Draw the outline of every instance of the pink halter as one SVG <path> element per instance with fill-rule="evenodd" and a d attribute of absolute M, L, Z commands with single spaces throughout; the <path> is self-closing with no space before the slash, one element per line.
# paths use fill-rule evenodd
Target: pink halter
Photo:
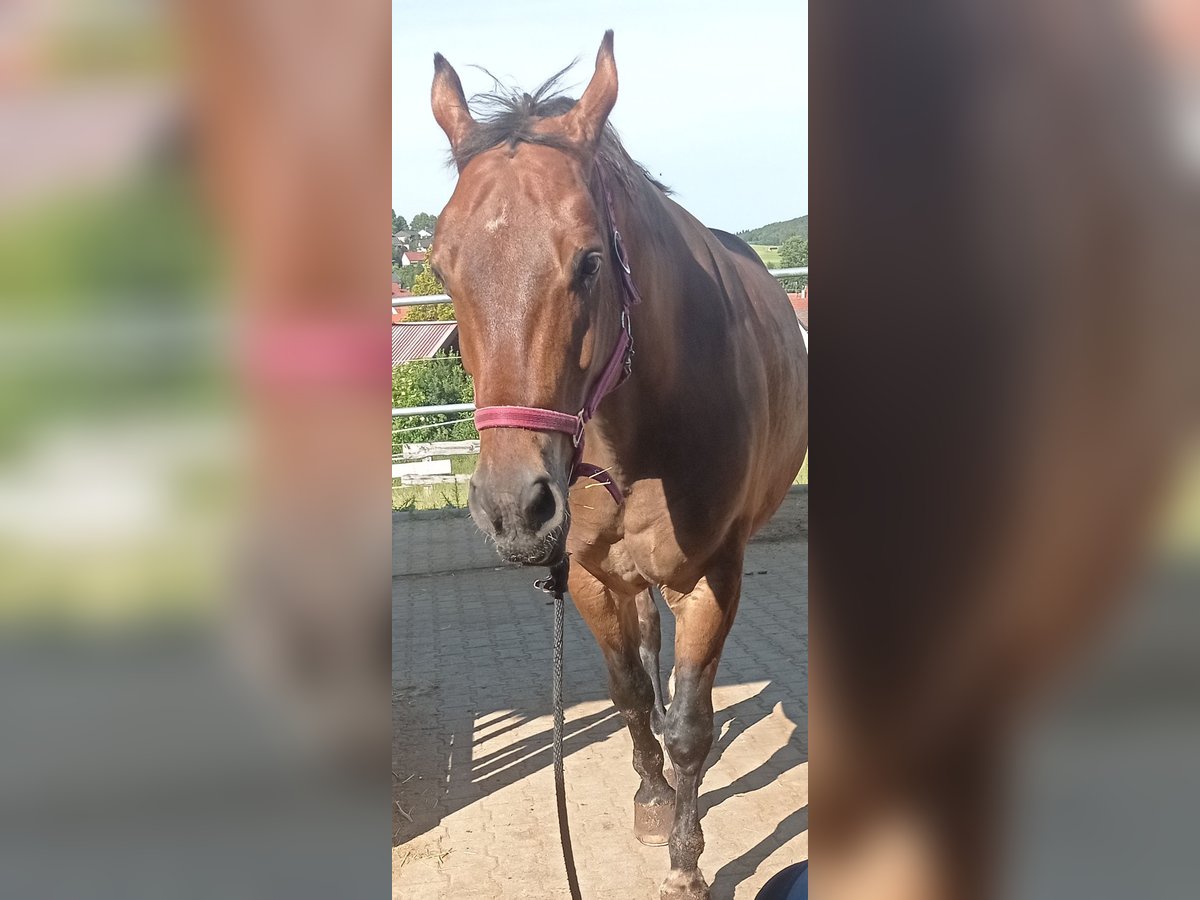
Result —
<path fill-rule="evenodd" d="M 583 407 L 574 414 L 539 408 L 519 406 L 493 406 L 477 409 L 474 416 L 476 428 L 481 431 L 491 428 L 518 428 L 535 431 L 564 433 L 570 436 L 575 448 L 571 466 L 570 484 L 583 476 L 604 485 L 617 504 L 624 503 L 623 493 L 606 471 L 594 465 L 582 462 L 585 427 L 604 398 L 624 382 L 632 369 L 633 343 L 630 325 L 630 309 L 642 300 L 632 278 L 628 259 L 620 233 L 616 228 L 612 197 L 598 164 L 596 170 L 604 197 L 613 256 L 619 268 L 622 286 L 621 296 L 620 335 L 604 368 L 588 394 Z"/>

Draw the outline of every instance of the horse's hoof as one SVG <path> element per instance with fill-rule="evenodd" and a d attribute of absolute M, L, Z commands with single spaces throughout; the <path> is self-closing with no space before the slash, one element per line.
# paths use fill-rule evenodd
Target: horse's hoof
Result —
<path fill-rule="evenodd" d="M 690 872 L 671 871 L 660 887 L 660 900 L 711 900 L 710 890 L 699 870 L 695 869 Z"/>
<path fill-rule="evenodd" d="M 674 801 L 655 803 L 639 803 L 634 801 L 634 835 L 641 843 L 651 846 L 661 846 L 667 844 L 674 821 L 676 807 Z"/>

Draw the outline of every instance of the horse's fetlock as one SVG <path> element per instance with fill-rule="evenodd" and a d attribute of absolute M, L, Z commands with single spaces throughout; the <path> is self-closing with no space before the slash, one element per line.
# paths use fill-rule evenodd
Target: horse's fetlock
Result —
<path fill-rule="evenodd" d="M 683 870 L 694 869 L 705 848 L 705 843 L 702 831 L 697 823 L 693 828 L 677 829 L 672 833 L 669 844 L 672 867 Z"/>

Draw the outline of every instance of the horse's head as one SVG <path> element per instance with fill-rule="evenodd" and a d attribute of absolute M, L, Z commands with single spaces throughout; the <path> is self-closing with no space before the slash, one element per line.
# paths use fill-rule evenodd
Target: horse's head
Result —
<path fill-rule="evenodd" d="M 618 94 L 611 30 L 601 44 L 594 75 L 579 101 L 526 95 L 510 97 L 493 117 L 478 122 L 471 115 L 458 75 L 442 56 L 436 55 L 431 107 L 447 137 L 460 174 L 456 189 L 439 219 L 430 261 L 454 303 L 465 367 L 474 377 L 477 407 L 506 406 L 534 407 L 573 414 L 582 407 L 589 384 L 603 367 L 619 331 L 618 283 L 609 260 L 603 201 L 597 204 L 589 185 L 606 122 Z M 552 564 L 562 557 L 569 522 L 566 498 L 575 444 L 568 434 L 502 427 L 481 432 L 481 456 L 469 490 L 469 506 L 476 523 L 493 537 L 504 558 L 531 565 Z"/>

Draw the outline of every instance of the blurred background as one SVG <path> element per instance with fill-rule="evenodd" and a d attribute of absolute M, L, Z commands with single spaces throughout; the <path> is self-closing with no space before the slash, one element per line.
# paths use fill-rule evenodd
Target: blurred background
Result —
<path fill-rule="evenodd" d="M 373 896 L 388 885 L 389 699 L 388 325 L 382 314 L 389 187 L 388 3 L 322 5 L 141 0 L 15 0 L 0 5 L 0 723 L 0 893 L 7 897 Z"/>
<path fill-rule="evenodd" d="M 178 47 L 162 4 L 64 2 L 6 4 L 0 55 L 4 141 L 0 186 L 0 293 L 3 297 L 0 358 L 6 382 L 0 409 L 0 527 L 5 600 L 0 612 L 15 622 L 91 622 L 98 627 L 131 617 L 177 616 L 213 594 L 213 531 L 232 495 L 227 477 L 235 433 L 221 353 L 228 326 L 228 278 L 213 217 L 203 204 L 178 75 Z"/>
<path fill-rule="evenodd" d="M 821 300 L 811 319 L 819 340 L 811 408 L 822 477 L 811 491 L 811 845 L 813 894 L 824 899 L 1194 897 L 1194 811 L 1200 799 L 1200 681 L 1196 603 L 1200 587 L 1200 459 L 1197 455 L 1200 203 L 1200 7 L 1188 0 L 1028 1 L 883 5 L 851 1 L 814 6 L 812 22 L 812 234 Z"/>

